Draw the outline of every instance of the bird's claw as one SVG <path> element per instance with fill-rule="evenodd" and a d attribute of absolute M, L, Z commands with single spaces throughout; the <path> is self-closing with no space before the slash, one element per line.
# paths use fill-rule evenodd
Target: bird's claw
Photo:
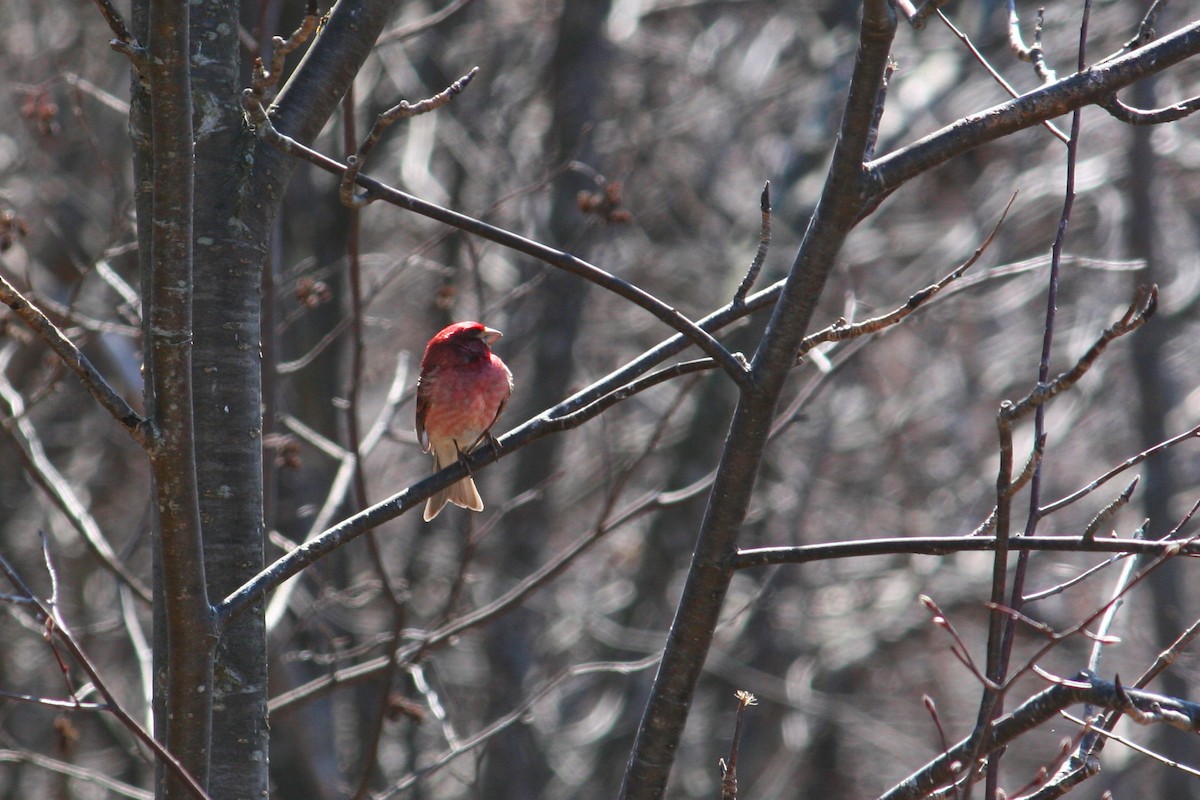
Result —
<path fill-rule="evenodd" d="M 472 472 L 468 458 L 468 454 L 474 449 L 474 445 L 465 451 L 460 448 L 457 440 L 454 440 L 454 442 L 458 458 L 457 459 L 463 466 L 466 471 L 468 476 L 472 476 Z"/>

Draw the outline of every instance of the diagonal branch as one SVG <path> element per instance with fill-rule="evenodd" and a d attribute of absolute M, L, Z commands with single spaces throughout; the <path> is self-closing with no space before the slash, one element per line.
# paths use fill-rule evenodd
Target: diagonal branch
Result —
<path fill-rule="evenodd" d="M 863 5 L 858 51 L 835 149 L 823 191 L 752 362 L 753 386 L 742 390 L 728 434 L 660 666 L 638 730 L 619 796 L 624 800 L 656 800 L 664 795 L 699 676 L 709 651 L 726 592 L 733 577 L 738 535 L 744 522 L 771 428 L 775 409 L 798 348 L 812 320 L 827 279 L 849 231 L 855 226 L 867 198 L 863 160 L 871 143 L 881 85 L 889 65 L 889 54 L 897 24 L 894 8 L 885 0 L 870 0 Z"/>
<path fill-rule="evenodd" d="M 462 93 L 479 72 L 477 65 L 442 91 L 413 105 L 404 100 L 377 116 L 367 137 L 358 147 L 357 152 L 347 157 L 347 165 L 342 177 L 339 192 L 343 205 L 354 208 L 365 206 L 373 199 L 368 193 L 356 194 L 353 189 L 355 180 L 365 165 L 367 157 L 378 143 L 386 129 L 398 121 L 431 112 L 447 104 L 456 96 Z"/>
<path fill-rule="evenodd" d="M 382 200 L 533 257 L 559 269 L 579 276 L 641 307 L 675 330 L 683 334 L 708 355 L 740 386 L 748 385 L 750 379 L 746 365 L 736 354 L 731 353 L 705 330 L 674 308 L 638 287 L 575 256 L 474 218 L 420 199 L 358 173 L 354 182 L 368 191 L 367 196 Z M 271 122 L 251 91 L 244 92 L 244 104 L 249 120 L 264 140 L 284 152 L 308 161 L 332 174 L 342 176 L 347 167 L 281 133 Z"/>
<path fill-rule="evenodd" d="M 475 471 L 549 434 L 581 425 L 618 400 L 670 378 L 714 367 L 707 359 L 685 362 L 637 380 L 655 365 L 687 348 L 690 342 L 683 334 L 677 334 L 539 415 L 523 423 L 498 440 L 498 449 L 480 447 L 460 461 L 329 528 L 282 556 L 225 598 L 216 608 L 217 620 L 224 625 L 242 613 L 258 599 L 324 556 L 372 529 L 399 516 L 426 499 L 430 495 Z M 741 307 L 730 304 L 702 319 L 698 325 L 705 330 L 717 330 L 748 315 L 765 309 L 779 297 L 783 280 L 748 297 Z"/>
<path fill-rule="evenodd" d="M 967 260 L 938 281 L 922 289 L 910 296 L 906 303 L 885 314 L 855 323 L 849 323 L 841 318 L 833 324 L 804 338 L 798 350 L 796 362 L 800 363 L 808 354 L 821 344 L 846 341 L 878 332 L 899 323 L 952 283 L 960 278 L 969 268 L 975 264 L 990 245 L 1004 222 L 1017 196 L 1014 192 L 996 224 L 984 240 Z"/>
<path fill-rule="evenodd" d="M 1104 708 L 1136 712 L 1130 718 L 1142 724 L 1166 724 L 1186 730 L 1200 731 L 1200 704 L 1137 690 L 1128 689 L 1085 673 L 1070 681 L 1060 681 L 1032 697 L 994 724 L 983 741 L 980 750 L 983 755 L 995 752 L 1031 730 L 1048 721 L 1070 706 L 1087 703 Z M 882 796 L 880 800 L 918 800 L 960 778 L 973 748 L 972 738 L 966 738 L 913 774 Z"/>
<path fill-rule="evenodd" d="M 868 164 L 873 190 L 872 203 L 876 204 L 909 180 L 965 152 L 1018 131 L 1057 117 L 1083 106 L 1100 102 L 1140 79 L 1159 72 L 1200 53 L 1200 20 L 1189 25 L 1149 45 L 1074 74 L 1003 104 L 968 116 Z"/>
<path fill-rule="evenodd" d="M 97 522 L 70 484 L 47 457 L 36 428 L 25 414 L 25 403 L 4 372 L 5 353 L 0 351 L 0 399 L 7 405 L 12 424 L 7 420 L 0 421 L 0 425 L 14 446 L 29 478 L 39 486 L 68 520 L 103 564 L 123 582 L 143 601 L 150 602 L 150 591 L 142 581 L 115 553 Z"/>
<path fill-rule="evenodd" d="M 62 361 L 75 374 L 92 397 L 141 445 L 148 446 L 151 441 L 151 430 L 148 424 L 112 387 L 92 363 L 41 310 L 27 299 L 0 274 L 0 301 L 9 307 Z"/>
<path fill-rule="evenodd" d="M 1060 393 L 1074 386 L 1090 368 L 1113 340 L 1134 331 L 1152 317 L 1157 307 L 1157 286 L 1143 286 L 1123 316 L 1101 334 L 1093 345 L 1080 357 L 1072 368 L 1060 374 L 1052 381 L 1040 385 L 1016 403 L 1008 403 L 1000 412 L 1010 426 Z"/>
<path fill-rule="evenodd" d="M 36 605 L 40 622 L 54 621 L 46 629 L 66 647 L 74 659 L 87 674 L 96 690 L 105 701 L 105 710 L 111 713 L 143 744 L 152 750 L 168 771 L 178 779 L 188 793 L 200 800 L 210 800 L 201 785 L 187 771 L 177 758 L 161 744 L 124 709 L 60 617 L 43 601 L 36 596 L 18 573 L 4 557 L 0 555 L 0 570 L 17 590 Z"/>

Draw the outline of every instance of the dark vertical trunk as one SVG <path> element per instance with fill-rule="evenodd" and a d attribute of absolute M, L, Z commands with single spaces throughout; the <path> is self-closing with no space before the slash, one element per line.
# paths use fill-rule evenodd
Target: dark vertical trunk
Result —
<path fill-rule="evenodd" d="M 243 124 L 240 100 L 239 3 L 221 0 L 198 5 L 192 13 L 196 145 L 195 278 L 193 369 L 198 481 L 210 595 L 218 600 L 261 569 L 263 562 L 263 527 L 260 312 L 261 271 L 266 259 L 267 230 L 248 231 L 243 207 L 258 200 L 245 157 L 256 143 Z M 265 632 L 261 603 L 222 631 L 215 667 L 218 678 L 213 687 L 213 733 L 210 789 L 215 797 L 267 797 L 268 751 Z"/>
<path fill-rule="evenodd" d="M 266 635 L 261 606 L 256 606 L 220 631 L 214 629 L 211 605 L 261 569 L 263 562 L 263 489 L 261 392 L 261 278 L 277 208 L 294 162 L 260 143 L 243 123 L 238 33 L 240 3 L 220 0 L 198 5 L 135 0 L 131 12 L 134 34 L 149 49 L 146 89 L 135 77 L 130 125 L 134 151 L 146 340 L 147 411 L 160 436 L 150 447 L 156 494 L 155 653 L 154 705 L 156 734 L 215 798 L 268 796 L 268 734 L 266 708 Z M 307 78 L 292 85 L 295 102 L 275 115 L 282 128 L 309 141 L 336 106 L 336 99 L 358 69 L 391 8 L 380 0 L 332 15 L 328 23 L 332 44 L 309 53 Z M 181 787 L 160 772 L 159 796 L 180 797 Z"/>
<path fill-rule="evenodd" d="M 1152 144 L 1153 126 L 1131 126 L 1129 160 L 1129 212 L 1127 219 L 1130 255 L 1147 261 L 1146 274 L 1137 275 L 1138 282 L 1167 282 L 1169 273 L 1162 241 L 1162 225 L 1156 200 L 1158 165 Z M 1169 315 L 1162 315 L 1129 339 L 1139 401 L 1138 426 L 1141 447 L 1149 447 L 1169 437 L 1165 422 L 1177 401 L 1177 393 L 1164 366 L 1166 347 L 1173 335 L 1173 321 Z M 1182 587 L 1184 565 L 1176 560 L 1159 568 L 1150 584 L 1154 600 L 1154 627 L 1157 644 L 1165 649 L 1186 627 Z M 1145 462 L 1142 485 L 1142 506 L 1149 521 L 1148 538 L 1160 538 L 1175 525 L 1171 501 L 1176 487 L 1171 450 Z M 1200 799 L 1200 787 L 1194 779 L 1175 769 L 1161 770 L 1158 796 L 1186 800 Z M 1185 764 L 1194 754 L 1194 744 L 1185 736 L 1163 725 L 1157 729 L 1155 750 L 1168 758 Z M 1189 697 L 1188 681 L 1179 671 L 1169 670 L 1163 674 L 1159 690 L 1172 696 Z M 1154 78 L 1138 83 L 1130 92 L 1134 106 L 1155 108 Z"/>
<path fill-rule="evenodd" d="M 134 143 L 149 159 L 149 182 L 138 186 L 143 199 L 149 194 L 149 215 L 137 220 L 150 251 L 143 259 L 143 313 L 146 324 L 145 358 L 148 364 L 144 405 L 153 430 L 148 450 L 153 478 L 157 560 L 155 576 L 155 681 L 156 734 L 197 784 L 207 785 L 210 756 L 214 637 L 213 619 L 207 593 L 196 469 L 196 443 L 192 401 L 194 146 L 192 114 L 189 5 L 152 1 L 138 21 L 144 21 L 142 76 L 149 90 L 148 144 Z M 157 784 L 160 797 L 181 798 L 193 794 L 177 776 L 160 771 Z"/>

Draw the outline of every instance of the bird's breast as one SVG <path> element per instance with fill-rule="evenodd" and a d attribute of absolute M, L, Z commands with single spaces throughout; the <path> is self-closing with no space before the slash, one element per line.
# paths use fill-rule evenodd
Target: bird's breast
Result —
<path fill-rule="evenodd" d="M 487 361 L 440 370 L 430 383 L 428 401 L 424 422 L 430 438 L 447 437 L 457 439 L 462 447 L 466 447 L 481 435 L 492 423 L 511 392 L 511 375 L 499 359 L 492 358 Z"/>

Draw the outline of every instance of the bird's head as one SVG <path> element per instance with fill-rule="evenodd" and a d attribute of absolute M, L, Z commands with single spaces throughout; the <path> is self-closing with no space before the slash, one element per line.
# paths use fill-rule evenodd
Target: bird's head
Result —
<path fill-rule="evenodd" d="M 453 353 L 466 360 L 486 357 L 490 352 L 490 345 L 502 336 L 500 331 L 487 327 L 477 321 L 465 321 L 452 324 L 443 329 L 431 339 L 426 348 L 424 361 L 429 360 L 432 355 L 435 361 L 448 357 Z"/>

